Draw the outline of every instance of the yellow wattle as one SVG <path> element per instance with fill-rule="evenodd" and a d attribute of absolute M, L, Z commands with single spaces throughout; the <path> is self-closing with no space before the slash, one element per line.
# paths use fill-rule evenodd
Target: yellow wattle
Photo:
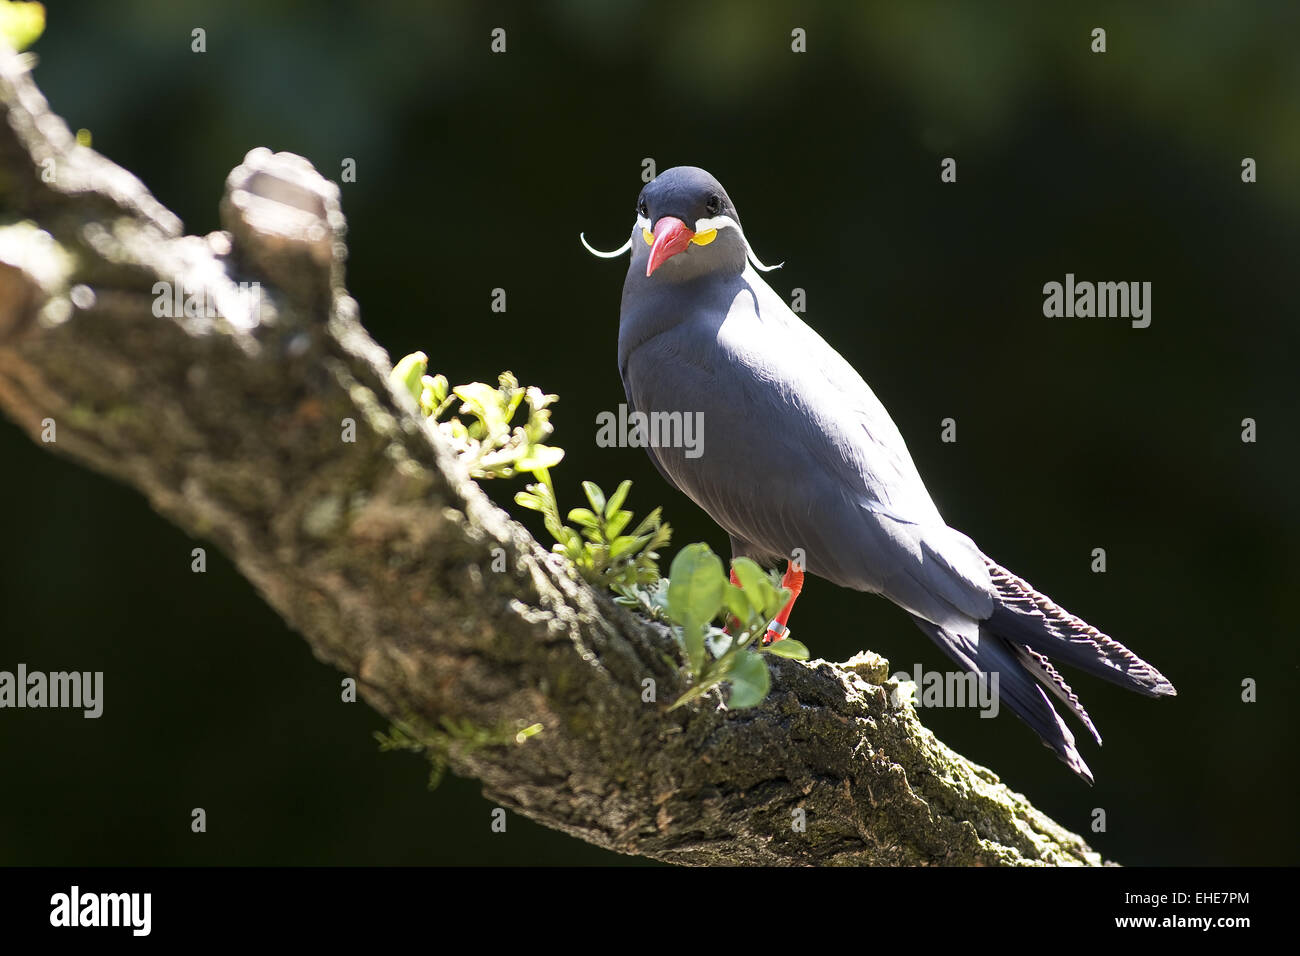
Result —
<path fill-rule="evenodd" d="M 711 229 L 695 234 L 690 241 L 701 246 L 711 243 L 716 237 L 717 233 L 717 229 Z M 653 245 L 654 237 L 649 229 L 643 228 L 643 238 L 647 245 Z"/>

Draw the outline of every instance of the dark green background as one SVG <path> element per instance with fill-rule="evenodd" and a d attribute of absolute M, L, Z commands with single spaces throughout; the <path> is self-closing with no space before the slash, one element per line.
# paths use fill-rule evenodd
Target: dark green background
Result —
<path fill-rule="evenodd" d="M 1106 810 L 1107 830 L 1089 837 L 1108 856 L 1127 863 L 1297 863 L 1295 804 L 1297 507 L 1295 262 L 1300 245 L 1300 7 L 1293 3 L 1095 4 L 1070 12 L 1049 4 L 457 3 L 136 2 L 51 4 L 36 80 L 72 128 L 90 128 L 96 148 L 141 177 L 193 234 L 213 230 L 224 176 L 255 145 L 299 152 L 336 180 L 344 157 L 357 159 L 358 182 L 342 186 L 350 240 L 348 280 L 371 334 L 395 356 L 421 347 L 453 381 L 491 380 L 503 367 L 559 396 L 556 440 L 569 454 L 554 476 L 565 506 L 577 505 L 580 480 L 634 479 L 633 507 L 664 505 L 680 544 L 703 539 L 725 554 L 726 537 L 654 472 L 641 451 L 595 448 L 595 416 L 624 400 L 613 357 L 624 261 L 600 262 L 580 249 L 577 232 L 610 249 L 628 235 L 642 158 L 706 166 L 726 184 L 759 257 L 788 264 L 768 279 L 779 292 L 807 289 L 809 321 L 861 371 L 891 411 L 946 518 L 987 552 L 1155 663 L 1180 689 L 1178 699 L 1151 702 L 1081 675 L 1074 682 L 1107 741 L 1083 750 L 1099 781 L 1089 791 L 1008 713 L 988 722 L 965 710 L 924 713 L 942 740 L 992 769 L 1066 826 L 1088 832 L 1094 807 Z M 451 778 L 430 794 L 417 757 L 379 753 L 370 733 L 385 724 L 362 704 L 339 703 L 339 674 L 320 664 L 220 556 L 192 575 L 189 539 L 152 513 L 140 497 L 41 450 L 0 422 L 0 668 L 105 670 L 105 715 L 96 722 L 65 711 L 0 711 L 0 863 L 616 863 L 623 859 L 511 816 L 507 834 L 494 834 L 476 783 Z M 946 669 L 948 661 L 889 603 L 811 581 L 793 619 L 795 635 L 830 660 L 870 647 L 901 668 Z M 1120 319 L 1044 319 L 1041 287 L 1069 272 L 1090 280 L 1151 280 L 1153 325 L 1137 331 Z M 942 156 L 958 158 L 958 184 L 938 182 Z M 489 30 L 507 28 L 508 54 L 489 54 Z M 1108 53 L 1089 52 L 1092 27 L 1108 29 Z M 958 443 L 939 443 L 939 421 L 957 419 Z M 493 287 L 508 290 L 508 313 L 488 312 Z M 1259 161 L 1259 183 L 1240 182 L 1243 156 Z M 1092 548 L 1107 549 L 1109 573 L 1089 572 Z M 208 810 L 208 834 L 189 832 L 194 806 Z M 190 29 L 206 28 L 208 53 L 190 53 Z M 1258 444 L 1240 442 L 1243 417 L 1258 419 Z M 808 53 L 789 51 L 794 26 L 808 30 Z M 1259 703 L 1240 702 L 1245 677 L 1259 681 Z M 489 489 L 506 503 L 517 483 Z"/>

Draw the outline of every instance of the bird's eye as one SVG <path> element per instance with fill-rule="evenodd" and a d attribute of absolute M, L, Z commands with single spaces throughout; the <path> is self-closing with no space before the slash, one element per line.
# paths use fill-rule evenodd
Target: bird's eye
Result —
<path fill-rule="evenodd" d="M 722 201 L 720 196 L 714 194 L 709 197 L 705 205 L 706 211 L 711 215 L 716 215 L 721 211 Z"/>
<path fill-rule="evenodd" d="M 648 219 L 648 206 L 644 199 L 638 203 L 637 210 L 639 215 Z"/>

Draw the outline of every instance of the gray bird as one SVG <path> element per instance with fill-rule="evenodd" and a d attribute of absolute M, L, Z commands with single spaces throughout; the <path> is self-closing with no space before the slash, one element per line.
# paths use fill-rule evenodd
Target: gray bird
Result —
<path fill-rule="evenodd" d="M 804 569 L 837 585 L 882 595 L 903 608 L 943 651 L 966 670 L 997 677 L 998 695 L 1079 776 L 1091 783 L 1092 775 L 1047 694 L 1057 698 L 1101 742 L 1093 722 L 1048 657 L 1148 696 L 1174 696 L 1175 688 L 1156 669 L 986 556 L 966 535 L 945 524 L 888 413 L 855 369 L 795 314 L 765 282 L 729 195 L 712 174 L 695 167 L 675 167 L 646 185 L 638 198 L 631 259 L 622 295 L 618 348 L 619 367 L 630 411 L 703 416 L 703 447 L 692 449 L 667 441 L 647 450 L 663 477 L 697 503 L 730 535 L 733 558 L 746 556 L 768 565 L 787 559 L 784 583 L 793 595 L 768 628 L 764 644 L 785 637 L 790 609 L 802 588 Z"/>

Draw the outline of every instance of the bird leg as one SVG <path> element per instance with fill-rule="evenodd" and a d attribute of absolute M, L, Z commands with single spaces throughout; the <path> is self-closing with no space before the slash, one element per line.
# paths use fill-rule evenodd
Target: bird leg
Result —
<path fill-rule="evenodd" d="M 782 581 L 782 587 L 791 591 L 791 596 L 783 608 L 770 623 L 761 643 L 767 646 L 788 636 L 789 631 L 787 621 L 795 602 L 801 593 L 804 579 L 804 571 L 793 563 L 788 561 L 787 569 Z"/>
<path fill-rule="evenodd" d="M 724 633 L 730 636 L 733 632 L 733 627 L 738 630 L 741 628 L 742 624 L 735 616 L 729 614 L 723 629 Z M 742 587 L 741 583 L 733 567 L 730 572 L 730 583 L 737 587 Z"/>

